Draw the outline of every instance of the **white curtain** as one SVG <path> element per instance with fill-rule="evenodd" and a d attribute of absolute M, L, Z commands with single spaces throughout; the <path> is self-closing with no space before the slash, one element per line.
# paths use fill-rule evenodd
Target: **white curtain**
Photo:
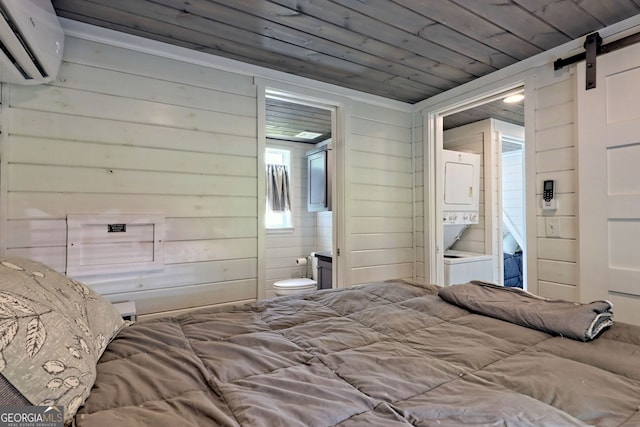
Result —
<path fill-rule="evenodd" d="M 286 166 L 281 164 L 267 164 L 266 169 L 267 206 L 271 211 L 278 212 L 290 211 L 289 180 L 288 172 Z"/>

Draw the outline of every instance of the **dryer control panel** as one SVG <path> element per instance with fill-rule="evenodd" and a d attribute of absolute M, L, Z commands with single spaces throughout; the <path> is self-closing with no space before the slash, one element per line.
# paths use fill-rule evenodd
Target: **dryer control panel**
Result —
<path fill-rule="evenodd" d="M 478 211 L 448 211 L 444 212 L 443 219 L 444 224 L 478 224 Z"/>

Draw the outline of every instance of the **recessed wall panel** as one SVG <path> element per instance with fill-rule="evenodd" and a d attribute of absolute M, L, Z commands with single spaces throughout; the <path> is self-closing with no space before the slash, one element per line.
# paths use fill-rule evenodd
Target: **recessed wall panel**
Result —
<path fill-rule="evenodd" d="M 606 77 L 606 116 L 608 124 L 618 123 L 626 121 L 640 118 L 640 109 L 634 108 L 637 104 L 637 100 L 640 99 L 640 85 L 636 82 L 640 81 L 640 69 L 635 68 L 616 74 L 610 75 Z"/>
<path fill-rule="evenodd" d="M 164 266 L 164 216 L 152 214 L 137 215 L 97 214 L 93 215 L 79 214 L 69 214 L 67 218 L 67 260 L 66 273 L 70 276 L 78 276 L 125 273 L 161 270 Z"/>
<path fill-rule="evenodd" d="M 621 195 L 640 194 L 640 144 L 634 144 L 630 145 L 607 149 L 607 173 L 608 195 Z"/>
<path fill-rule="evenodd" d="M 630 269 L 636 270 L 640 269 L 640 220 L 614 220 L 608 222 L 609 234 L 608 250 L 609 256 L 609 268 Z"/>

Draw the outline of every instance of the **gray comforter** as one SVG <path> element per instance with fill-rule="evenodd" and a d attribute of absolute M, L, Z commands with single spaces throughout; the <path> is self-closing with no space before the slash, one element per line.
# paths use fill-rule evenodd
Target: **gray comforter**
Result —
<path fill-rule="evenodd" d="M 179 317 L 138 323 L 124 330 L 109 346 L 98 364 L 98 378 L 89 398 L 75 419 L 78 427 L 125 426 L 365 426 L 369 427 L 420 426 L 640 426 L 640 328 L 617 323 L 594 341 L 586 342 L 565 338 L 466 311 L 437 297 L 438 287 L 420 287 L 397 281 L 334 291 L 321 291 L 299 296 L 271 299 L 248 305 L 198 311 Z"/>
<path fill-rule="evenodd" d="M 532 294 L 518 288 L 506 287 L 480 281 L 474 281 L 461 285 L 445 287 L 439 290 L 438 295 L 446 301 L 476 313 L 482 314 L 508 321 L 520 325 L 562 336 L 583 341 L 588 341 L 596 338 L 605 330 L 613 324 L 612 304 L 605 300 L 594 301 L 586 304 L 582 304 L 560 300 L 546 299 Z"/>

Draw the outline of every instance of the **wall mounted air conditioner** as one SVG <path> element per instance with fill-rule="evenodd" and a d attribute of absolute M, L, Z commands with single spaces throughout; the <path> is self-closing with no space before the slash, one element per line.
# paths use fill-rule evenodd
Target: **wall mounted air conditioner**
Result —
<path fill-rule="evenodd" d="M 64 34 L 50 0 L 0 0 L 0 81 L 18 84 L 39 84 L 51 81 L 55 78 L 60 67 L 64 43 Z"/>

